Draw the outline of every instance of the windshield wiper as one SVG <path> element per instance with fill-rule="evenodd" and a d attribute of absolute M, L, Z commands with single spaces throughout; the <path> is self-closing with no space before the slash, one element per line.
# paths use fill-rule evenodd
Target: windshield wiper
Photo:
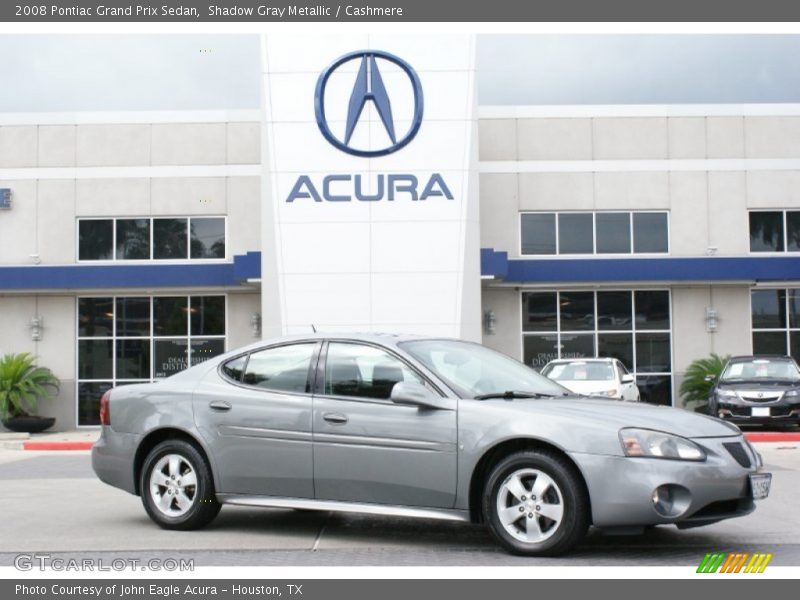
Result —
<path fill-rule="evenodd" d="M 542 398 L 554 397 L 554 394 L 535 392 L 511 391 L 506 391 L 504 392 L 497 392 L 479 395 L 478 395 L 473 398 L 477 400 L 498 399 L 519 399 Z"/>

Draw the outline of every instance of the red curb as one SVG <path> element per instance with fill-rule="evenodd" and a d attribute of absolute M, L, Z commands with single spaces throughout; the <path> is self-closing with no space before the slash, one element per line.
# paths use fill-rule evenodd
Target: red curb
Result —
<path fill-rule="evenodd" d="M 743 435 L 751 442 L 800 442 L 800 432 L 747 432 Z"/>
<path fill-rule="evenodd" d="M 23 450 L 38 450 L 53 451 L 76 450 L 90 450 L 95 442 L 89 441 L 54 441 L 50 442 L 42 441 L 25 441 L 23 444 Z"/>

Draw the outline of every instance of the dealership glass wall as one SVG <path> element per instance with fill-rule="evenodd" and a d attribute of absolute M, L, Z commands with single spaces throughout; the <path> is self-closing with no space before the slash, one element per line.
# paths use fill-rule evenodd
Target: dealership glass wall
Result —
<path fill-rule="evenodd" d="M 753 354 L 790 355 L 800 361 L 800 289 L 782 289 L 756 289 L 751 291 L 751 309 Z"/>
<path fill-rule="evenodd" d="M 525 363 L 540 371 L 549 361 L 559 358 L 613 357 L 620 359 L 635 377 L 644 402 L 672 405 L 672 362 L 670 294 L 668 290 L 607 290 L 601 291 L 539 291 L 522 293 L 523 358 Z"/>
<path fill-rule="evenodd" d="M 176 373 L 224 352 L 226 335 L 226 297 L 222 295 L 182 296 L 79 297 L 77 310 L 78 350 L 77 354 L 78 426 L 99 425 L 99 400 L 104 392 L 117 385 L 147 382 Z"/>

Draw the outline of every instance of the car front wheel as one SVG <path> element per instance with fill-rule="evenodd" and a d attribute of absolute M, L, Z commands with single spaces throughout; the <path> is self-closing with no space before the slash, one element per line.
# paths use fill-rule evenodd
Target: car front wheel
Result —
<path fill-rule="evenodd" d="M 211 472 L 203 455 L 191 444 L 182 440 L 167 440 L 154 447 L 146 458 L 141 472 L 140 489 L 143 503 L 146 511 L 152 520 L 162 527 L 168 529 L 188 530 L 201 528 L 211 522 L 219 512 L 220 505 L 216 498 Z"/>
<path fill-rule="evenodd" d="M 545 450 L 528 450 L 515 453 L 501 460 L 491 471 L 483 495 L 483 510 L 484 518 L 494 536 L 506 549 L 515 554 L 545 556 L 561 554 L 571 549 L 585 536 L 589 521 L 589 507 L 584 486 L 573 465 L 556 453 Z"/>

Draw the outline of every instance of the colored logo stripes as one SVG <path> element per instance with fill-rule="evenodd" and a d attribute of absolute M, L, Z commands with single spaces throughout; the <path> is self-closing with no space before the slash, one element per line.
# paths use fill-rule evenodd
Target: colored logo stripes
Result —
<path fill-rule="evenodd" d="M 696 573 L 763 573 L 773 556 L 773 553 L 707 553 L 701 562 L 697 569 Z"/>

